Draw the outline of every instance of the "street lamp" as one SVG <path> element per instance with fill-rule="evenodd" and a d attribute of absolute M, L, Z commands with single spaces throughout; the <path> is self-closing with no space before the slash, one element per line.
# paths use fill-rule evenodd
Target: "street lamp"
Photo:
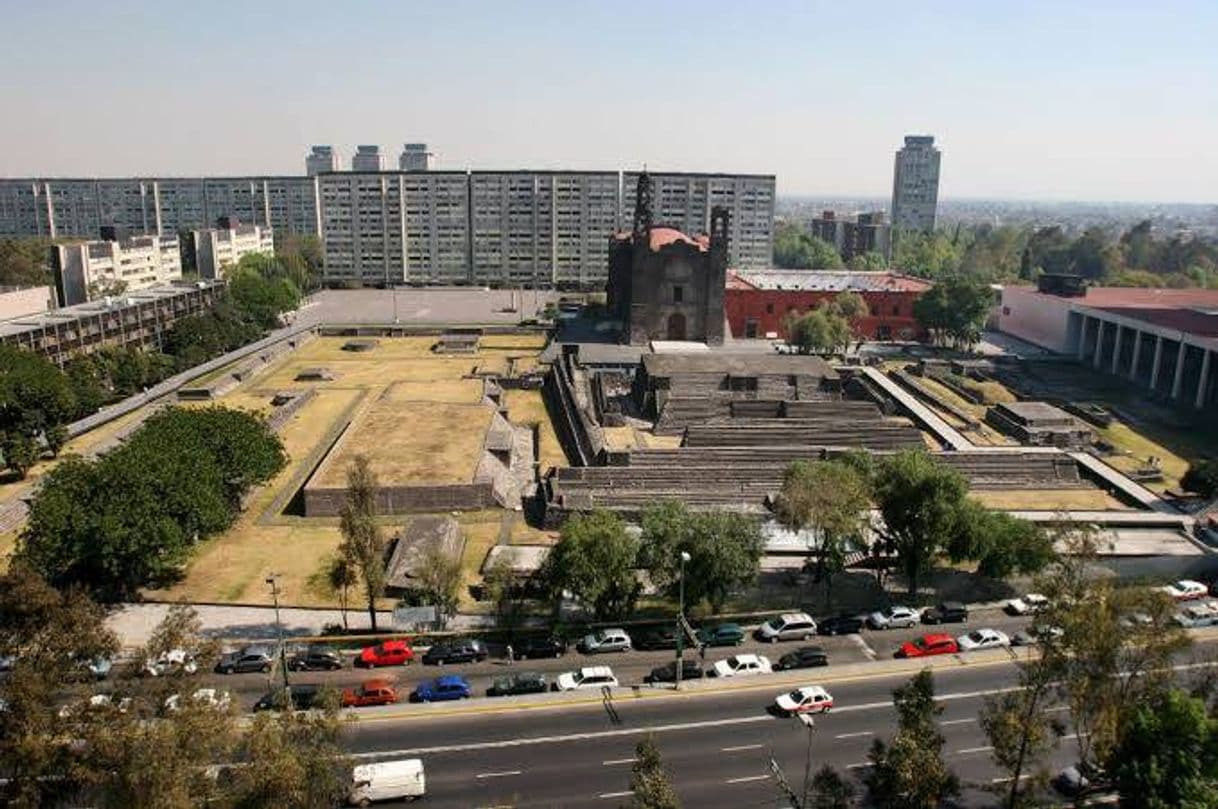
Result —
<path fill-rule="evenodd" d="M 280 614 L 278 598 L 278 575 L 273 573 L 264 580 L 270 586 L 274 605 L 280 661 L 285 691 L 285 700 L 289 700 L 290 707 L 290 687 L 288 669 L 286 661 L 286 652 L 284 643 L 283 630 Z"/>
<path fill-rule="evenodd" d="M 683 667 L 683 645 L 685 631 L 684 600 L 684 584 L 685 564 L 691 560 L 689 552 L 681 551 L 679 557 L 680 561 L 679 572 L 679 613 L 676 630 L 675 690 L 680 690 L 682 681 Z"/>

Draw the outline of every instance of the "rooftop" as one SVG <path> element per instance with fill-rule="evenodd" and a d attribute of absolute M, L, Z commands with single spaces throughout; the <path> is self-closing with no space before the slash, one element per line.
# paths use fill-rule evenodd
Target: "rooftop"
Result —
<path fill-rule="evenodd" d="M 885 271 L 817 270 L 798 270 L 769 269 L 765 270 L 733 270 L 728 273 L 727 289 L 748 290 L 774 290 L 852 292 L 924 292 L 933 285 L 929 281 L 895 272 Z"/>
<path fill-rule="evenodd" d="M 67 324 L 79 319 L 112 311 L 119 311 L 132 306 L 172 298 L 200 289 L 222 286 L 226 283 L 221 280 L 200 280 L 192 282 L 153 287 L 131 292 L 105 300 L 92 301 L 33 315 L 24 316 L 0 322 L 0 336 L 6 336 L 46 327 Z"/>
<path fill-rule="evenodd" d="M 1104 287 L 1087 287 L 1084 296 L 1064 297 L 1041 292 L 1028 288 L 1019 288 L 1020 292 L 1069 302 L 1075 309 L 1092 309 L 1141 321 L 1159 327 L 1205 337 L 1218 337 L 1218 290 L 1193 289 Z"/>

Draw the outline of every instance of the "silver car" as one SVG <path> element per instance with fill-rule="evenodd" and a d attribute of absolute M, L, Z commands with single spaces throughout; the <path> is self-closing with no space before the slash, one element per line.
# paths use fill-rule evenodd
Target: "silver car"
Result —
<path fill-rule="evenodd" d="M 618 628 L 608 628 L 599 630 L 584 637 L 579 644 L 580 651 L 589 654 L 616 652 L 629 652 L 632 648 L 632 642 L 625 630 Z"/>
<path fill-rule="evenodd" d="M 871 613 L 866 620 L 867 624 L 874 629 L 883 629 L 906 628 L 912 627 L 918 624 L 920 620 L 920 614 L 916 609 L 904 606 L 894 606 L 883 610 Z"/>

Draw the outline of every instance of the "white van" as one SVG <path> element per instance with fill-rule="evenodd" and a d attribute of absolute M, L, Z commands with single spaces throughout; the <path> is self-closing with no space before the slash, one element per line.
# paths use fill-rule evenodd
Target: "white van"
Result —
<path fill-rule="evenodd" d="M 425 778 L 423 764 L 420 759 L 406 759 L 379 762 L 370 764 L 358 765 L 353 768 L 352 786 L 347 799 L 350 806 L 367 806 L 374 801 L 418 798 L 425 795 Z"/>

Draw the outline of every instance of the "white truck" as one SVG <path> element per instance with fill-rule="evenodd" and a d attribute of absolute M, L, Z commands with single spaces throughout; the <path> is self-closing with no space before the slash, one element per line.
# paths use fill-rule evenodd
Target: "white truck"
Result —
<path fill-rule="evenodd" d="M 375 801 L 415 799 L 425 796 L 425 779 L 423 763 L 420 759 L 402 759 L 358 765 L 353 768 L 351 788 L 347 799 L 349 805 L 365 807 Z"/>

